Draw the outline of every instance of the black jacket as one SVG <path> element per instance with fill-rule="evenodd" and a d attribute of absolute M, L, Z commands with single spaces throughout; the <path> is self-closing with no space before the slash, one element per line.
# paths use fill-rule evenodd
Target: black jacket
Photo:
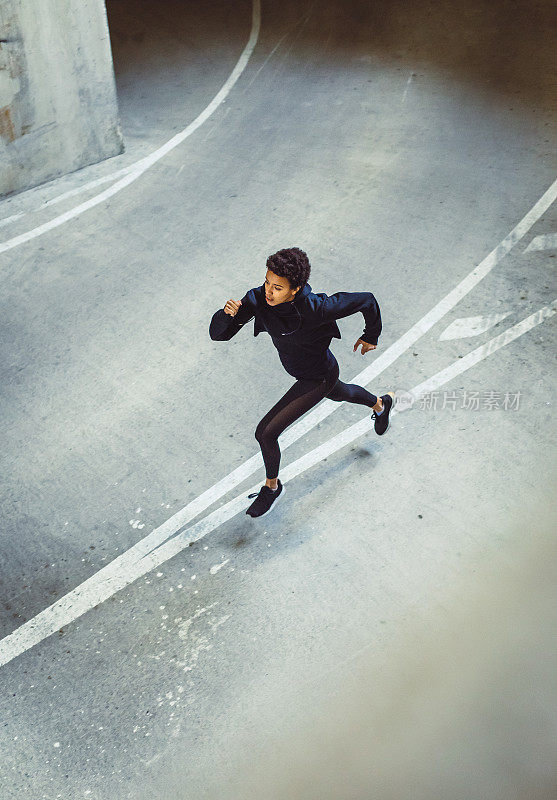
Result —
<path fill-rule="evenodd" d="M 213 315 L 209 328 L 209 334 L 212 340 L 230 340 L 246 322 L 255 317 L 254 336 L 266 330 L 271 336 L 283 366 L 288 373 L 297 378 L 322 378 L 336 361 L 329 348 L 332 338 L 342 338 L 336 320 L 361 311 L 366 322 L 361 338 L 371 344 L 377 344 L 382 328 L 380 310 L 377 301 L 371 292 L 338 292 L 329 296 L 324 293 L 313 293 L 307 282 L 297 293 L 293 301 L 271 306 L 266 302 L 264 285 L 249 290 L 241 299 L 240 309 L 234 317 L 220 309 Z"/>

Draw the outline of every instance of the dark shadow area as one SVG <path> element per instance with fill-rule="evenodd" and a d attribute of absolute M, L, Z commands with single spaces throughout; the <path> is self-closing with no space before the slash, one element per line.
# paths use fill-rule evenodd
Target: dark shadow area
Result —
<path fill-rule="evenodd" d="M 432 70 L 451 75 L 455 81 L 474 83 L 494 93 L 527 102 L 535 113 L 554 114 L 556 103 L 557 4 L 546 0 L 538 2 L 503 0 L 466 0 L 460 3 L 425 0 L 332 0 L 325 2 L 285 0 L 279 4 L 261 0 L 261 29 L 251 68 L 260 65 L 285 33 L 286 37 L 274 56 L 295 68 L 298 59 L 305 69 L 329 62 L 340 69 L 351 67 L 372 72 L 381 66 L 399 67 L 409 71 Z M 176 124 L 183 122 L 183 111 L 192 88 L 202 81 L 207 70 L 214 74 L 221 69 L 223 81 L 227 78 L 228 59 L 237 60 L 250 33 L 252 4 L 249 0 L 207 2 L 203 0 L 106 0 L 120 108 L 124 126 L 138 133 L 142 122 L 165 130 L 175 117 Z"/>
<path fill-rule="evenodd" d="M 182 128 L 199 113 L 228 77 L 248 38 L 251 26 L 251 0 L 236 0 L 232 2 L 205 2 L 198 0 L 107 0 L 106 5 L 119 107 L 123 134 L 141 139 L 149 135 L 159 138 Z M 197 95 L 206 83 L 208 97 Z"/>
<path fill-rule="evenodd" d="M 312 27 L 313 36 L 304 35 L 303 41 L 311 46 L 318 30 L 331 36 L 330 49 L 348 54 L 358 52 L 398 62 L 410 69 L 433 69 L 451 73 L 455 80 L 475 82 L 502 94 L 519 95 L 546 110 L 555 109 L 557 5 L 547 0 L 536 2 L 504 0 L 466 0 L 461 3 L 419 0 L 409 3 L 404 0 L 345 0 L 341 2 L 323 4 L 315 15 L 319 20 L 319 27 Z"/>

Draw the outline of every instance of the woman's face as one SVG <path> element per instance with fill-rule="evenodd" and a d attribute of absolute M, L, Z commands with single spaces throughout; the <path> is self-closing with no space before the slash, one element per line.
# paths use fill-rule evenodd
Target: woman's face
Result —
<path fill-rule="evenodd" d="M 271 271 L 267 270 L 264 287 L 266 299 L 268 305 L 275 306 L 281 303 L 293 300 L 296 294 L 299 290 L 299 287 L 293 290 L 288 279 L 277 275 Z"/>

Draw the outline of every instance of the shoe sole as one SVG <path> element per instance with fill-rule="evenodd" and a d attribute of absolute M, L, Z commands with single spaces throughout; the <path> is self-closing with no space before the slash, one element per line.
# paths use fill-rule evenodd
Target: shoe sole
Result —
<path fill-rule="evenodd" d="M 254 519 L 259 519 L 271 512 L 275 508 L 277 504 L 285 493 L 285 489 L 283 484 L 281 492 L 277 498 L 273 502 L 270 508 L 262 514 L 255 516 L 249 514 L 247 515 Z"/>

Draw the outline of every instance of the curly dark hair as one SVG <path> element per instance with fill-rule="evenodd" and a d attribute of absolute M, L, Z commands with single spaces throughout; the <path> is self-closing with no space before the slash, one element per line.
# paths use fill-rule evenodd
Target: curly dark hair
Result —
<path fill-rule="evenodd" d="M 304 251 L 297 247 L 282 249 L 269 256 L 266 263 L 267 268 L 277 275 L 288 279 L 292 289 L 298 287 L 303 288 L 310 276 L 311 268 L 307 255 Z"/>

